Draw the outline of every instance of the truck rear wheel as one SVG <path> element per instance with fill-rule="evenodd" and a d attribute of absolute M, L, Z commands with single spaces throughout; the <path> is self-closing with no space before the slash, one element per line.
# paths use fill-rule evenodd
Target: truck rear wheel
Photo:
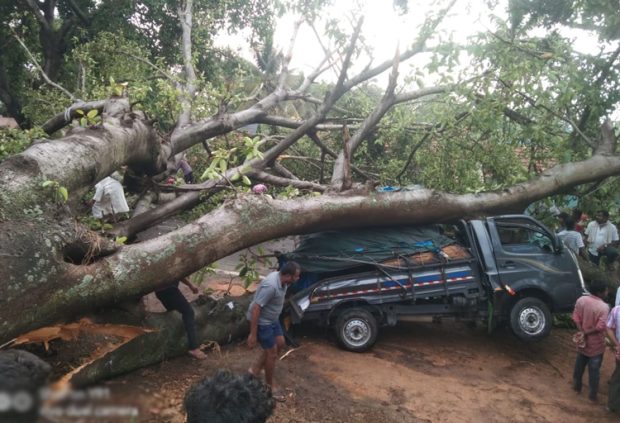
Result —
<path fill-rule="evenodd" d="M 339 342 L 345 349 L 355 352 L 362 352 L 368 350 L 375 343 L 378 333 L 378 325 L 375 317 L 367 310 L 360 308 L 354 308 L 343 311 L 339 316 L 336 322 L 336 332 Z"/>
<path fill-rule="evenodd" d="M 540 299 L 533 297 L 527 297 L 518 301 L 512 308 L 510 314 L 510 321 L 511 329 L 517 337 L 525 341 L 536 341 L 544 338 L 550 333 L 552 326 L 552 317 L 548 306 Z"/>

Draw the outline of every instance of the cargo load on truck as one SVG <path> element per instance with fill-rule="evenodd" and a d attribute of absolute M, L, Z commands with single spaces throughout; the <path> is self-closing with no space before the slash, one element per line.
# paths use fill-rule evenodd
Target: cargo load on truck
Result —
<path fill-rule="evenodd" d="M 444 234 L 440 225 L 424 226 L 375 227 L 315 233 L 303 237 L 297 249 L 282 256 L 281 261 L 293 260 L 299 263 L 302 269 L 302 277 L 292 290 L 296 292 L 309 286 L 321 279 L 340 274 L 354 272 L 378 265 L 399 268 L 435 264 L 442 261 L 469 258 L 470 254 L 466 248 Z"/>

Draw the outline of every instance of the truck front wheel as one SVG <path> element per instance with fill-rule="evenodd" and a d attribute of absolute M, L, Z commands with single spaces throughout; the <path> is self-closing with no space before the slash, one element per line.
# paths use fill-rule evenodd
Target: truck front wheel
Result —
<path fill-rule="evenodd" d="M 511 329 L 517 337 L 525 341 L 536 341 L 544 338 L 550 333 L 552 325 L 552 317 L 548 306 L 540 299 L 533 297 L 526 297 L 516 302 L 512 308 L 510 314 L 510 319 Z"/>
<path fill-rule="evenodd" d="M 372 347 L 376 340 L 378 332 L 378 327 L 376 319 L 369 311 L 361 308 L 354 308 L 343 311 L 339 316 L 336 322 L 336 331 L 339 342 L 344 348 L 350 351 L 359 352 L 365 351 Z"/>

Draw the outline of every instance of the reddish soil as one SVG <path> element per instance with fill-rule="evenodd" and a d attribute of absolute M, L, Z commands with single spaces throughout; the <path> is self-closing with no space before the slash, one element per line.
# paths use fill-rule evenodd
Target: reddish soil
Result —
<path fill-rule="evenodd" d="M 570 330 L 556 328 L 548 338 L 540 343 L 528 344 L 519 341 L 507 330 L 488 335 L 483 327 L 470 328 L 461 323 L 447 320 L 442 323 L 420 323 L 404 322 L 392 328 L 383 328 L 375 346 L 367 353 L 351 353 L 338 348 L 331 333 L 319 328 L 304 328 L 296 333 L 301 345 L 277 363 L 276 381 L 287 393 L 287 402 L 278 404 L 268 423 L 308 422 L 348 422 L 371 423 L 393 422 L 422 423 L 504 422 L 551 423 L 562 422 L 581 423 L 620 422 L 620 417 L 606 413 L 607 383 L 614 367 L 613 354 L 605 355 L 601 376 L 599 405 L 587 401 L 587 371 L 584 377 L 584 392 L 579 396 L 570 387 L 574 353 Z M 209 352 L 207 360 L 198 361 L 186 356 L 158 364 L 106 382 L 102 386 L 112 394 L 104 403 L 137 408 L 139 416 L 131 418 L 56 418 L 53 422 L 134 423 L 184 423 L 182 402 L 185 393 L 192 384 L 222 368 L 244 373 L 259 351 L 250 351 L 241 341 Z M 217 291 L 228 290 L 228 283 L 222 283 L 222 278 L 214 277 L 206 284 Z M 151 311 L 163 311 L 157 300 L 148 296 L 144 302 Z M 233 284 L 233 293 L 240 294 L 244 289 Z M 182 287 L 187 296 L 193 297 Z"/>
<path fill-rule="evenodd" d="M 611 422 L 619 419 L 605 412 L 608 379 L 612 371 L 613 357 L 607 353 L 602 370 L 600 404 L 591 404 L 584 393 L 578 395 L 571 390 L 570 378 L 574 356 L 568 330 L 556 329 L 548 339 L 538 344 L 523 344 L 506 331 L 488 336 L 482 328 L 470 329 L 459 323 L 445 322 L 441 324 L 423 323 L 405 323 L 383 331 L 376 345 L 370 352 L 360 354 L 342 351 L 320 330 L 305 330 L 300 338 L 301 346 L 277 364 L 277 380 L 286 390 L 289 400 L 279 404 L 269 422 L 430 422 L 434 423 L 491 422 Z M 211 352 L 203 363 L 184 356 L 105 383 L 115 398 L 131 399 L 140 409 L 139 422 L 158 423 L 183 423 L 182 397 L 192 383 L 220 368 L 229 368 L 238 372 L 245 371 L 258 351 L 250 351 L 242 344 L 223 347 L 221 353 Z"/>

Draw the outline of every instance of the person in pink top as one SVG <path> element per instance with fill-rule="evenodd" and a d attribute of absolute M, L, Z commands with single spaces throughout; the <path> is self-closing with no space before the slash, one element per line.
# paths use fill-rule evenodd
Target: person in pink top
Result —
<path fill-rule="evenodd" d="M 616 367 L 609 383 L 608 406 L 609 411 L 620 413 L 620 298 L 617 297 L 615 306 L 609 314 L 607 322 L 607 333 L 613 344 L 613 349 L 615 353 L 615 359 Z"/>
<path fill-rule="evenodd" d="M 597 402 L 597 397 L 601 366 L 605 349 L 605 341 L 606 325 L 609 311 L 609 307 L 603 299 L 607 296 L 607 286 L 605 282 L 600 280 L 594 280 L 590 285 L 589 290 L 592 295 L 584 295 L 577 300 L 572 317 L 579 331 L 584 332 L 585 346 L 577 348 L 577 355 L 573 375 L 573 389 L 580 394 L 582 387 L 582 380 L 586 364 L 588 368 L 589 384 L 589 399 L 593 402 Z"/>

